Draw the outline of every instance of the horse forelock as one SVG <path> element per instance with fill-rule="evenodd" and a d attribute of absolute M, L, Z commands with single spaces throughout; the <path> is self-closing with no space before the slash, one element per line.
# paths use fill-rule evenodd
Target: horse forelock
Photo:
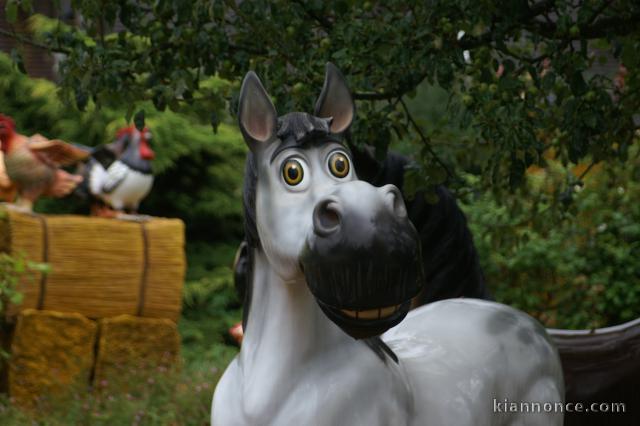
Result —
<path fill-rule="evenodd" d="M 332 118 L 321 118 L 302 112 L 292 112 L 283 116 L 278 119 L 278 123 L 277 136 L 283 143 L 288 144 L 302 145 L 314 139 L 331 137 L 330 129 Z"/>

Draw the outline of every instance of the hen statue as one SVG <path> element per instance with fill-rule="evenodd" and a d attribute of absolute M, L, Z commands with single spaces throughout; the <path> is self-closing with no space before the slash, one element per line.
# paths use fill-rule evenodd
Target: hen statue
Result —
<path fill-rule="evenodd" d="M 11 199 L 12 184 L 17 194 L 16 206 L 28 211 L 32 210 L 34 202 L 41 196 L 63 197 L 67 195 L 83 180 L 82 176 L 70 174 L 59 167 L 69 166 L 87 158 L 89 154 L 88 150 L 57 140 L 50 140 L 41 135 L 37 134 L 30 137 L 17 133 L 14 122 L 10 117 L 0 114 L 0 142 L 4 161 L 5 177 L 1 179 L 4 193 Z M 6 182 L 7 177 L 11 185 Z"/>
<path fill-rule="evenodd" d="M 140 132 L 134 125 L 119 130 L 114 142 L 94 151 L 84 171 L 89 193 L 99 202 L 91 208 L 94 215 L 109 217 L 119 216 L 123 213 L 137 213 L 140 202 L 147 196 L 152 187 L 154 179 L 152 173 L 151 162 L 156 155 L 150 147 L 151 131 L 146 127 Z"/>

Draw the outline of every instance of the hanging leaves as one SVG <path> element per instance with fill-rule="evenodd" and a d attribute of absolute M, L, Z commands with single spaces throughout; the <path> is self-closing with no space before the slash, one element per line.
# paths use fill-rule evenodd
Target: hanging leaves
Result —
<path fill-rule="evenodd" d="M 634 116 L 640 108 L 640 41 L 636 26 L 640 19 L 640 4 L 633 0 L 623 0 L 604 7 L 598 2 L 586 1 L 574 6 L 571 2 L 469 2 L 465 0 L 426 2 L 389 1 L 357 3 L 338 0 L 291 2 L 221 2 L 176 0 L 127 2 L 100 2 L 85 0 L 73 2 L 88 31 L 61 25 L 45 25 L 40 17 L 36 28 L 46 28 L 36 37 L 52 47 L 70 49 L 61 67 L 61 92 L 83 109 L 90 98 L 100 104 L 119 105 L 133 112 L 130 106 L 149 100 L 159 110 L 199 109 L 215 133 L 218 125 L 217 113 L 225 103 L 233 113 L 240 81 L 248 69 L 259 73 L 280 112 L 312 110 L 313 99 L 321 87 L 325 61 L 333 61 L 345 73 L 357 103 L 358 117 L 352 129 L 352 141 L 356 146 L 372 145 L 379 160 L 393 141 L 409 144 L 428 176 L 437 169 L 425 167 L 432 162 L 447 172 L 446 182 L 457 186 L 461 181 L 453 170 L 460 167 L 482 176 L 479 184 L 499 190 L 515 191 L 530 164 L 522 153 L 535 153 L 538 160 L 547 151 L 566 161 L 624 159 L 625 151 L 618 148 L 631 145 L 637 125 Z M 439 106 L 441 113 L 468 143 L 439 144 L 441 123 L 426 122 L 413 111 L 400 111 L 399 101 L 408 102 L 424 84 L 438 84 L 448 95 Z M 201 85 L 213 75 L 232 81 L 232 88 L 224 90 Z M 11 0 L 5 3 L 6 14 L 16 16 L 19 2 Z M 117 37 L 104 30 L 119 21 Z M 603 57 L 606 67 L 599 66 L 595 56 Z"/>

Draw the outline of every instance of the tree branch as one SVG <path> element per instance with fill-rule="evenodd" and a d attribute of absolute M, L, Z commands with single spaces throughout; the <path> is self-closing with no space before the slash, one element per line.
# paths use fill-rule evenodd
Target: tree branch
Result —
<path fill-rule="evenodd" d="M 414 129 L 419 136 L 425 147 L 434 160 L 439 164 L 446 173 L 449 178 L 454 181 L 460 181 L 461 179 L 442 161 L 432 148 L 431 143 L 413 117 L 406 104 L 400 96 L 399 101 L 400 105 L 401 104 L 407 118 Z"/>
<path fill-rule="evenodd" d="M 532 65 L 536 64 L 545 59 L 549 55 L 541 55 L 531 58 L 524 56 L 518 54 L 509 50 L 506 45 L 502 47 L 496 46 L 497 50 L 522 62 Z"/>
<path fill-rule="evenodd" d="M 587 25 L 593 24 L 593 23 L 598 17 L 600 15 L 610 6 L 613 1 L 614 0 L 605 0 L 601 6 L 597 9 L 594 12 L 587 22 Z"/>
<path fill-rule="evenodd" d="M 532 5 L 528 7 L 528 11 L 527 11 L 526 15 L 529 19 L 547 12 L 551 10 L 555 6 L 556 0 L 543 0 Z"/>
<path fill-rule="evenodd" d="M 592 39 L 603 38 L 612 33 L 619 36 L 627 35 L 638 30 L 638 21 L 640 21 L 640 13 L 636 13 L 626 18 L 622 18 L 618 16 L 612 16 L 598 20 L 591 24 L 578 24 L 579 32 L 575 37 L 568 34 L 558 34 L 557 23 L 551 23 L 535 20 L 524 26 L 527 30 L 549 39 L 558 38 L 569 40 Z"/>
<path fill-rule="evenodd" d="M 508 33 L 513 30 L 518 28 L 538 16 L 544 14 L 550 10 L 555 6 L 555 0 L 544 0 L 527 7 L 529 8 L 509 26 L 503 33 Z M 490 30 L 477 37 L 463 37 L 458 43 L 459 47 L 466 50 L 472 49 L 493 42 L 495 33 L 494 28 L 500 21 L 493 20 Z"/>
<path fill-rule="evenodd" d="M 594 159 L 589 165 L 581 174 L 578 178 L 578 181 L 582 181 L 584 178 L 591 170 L 596 163 L 596 162 Z"/>
<path fill-rule="evenodd" d="M 390 93 L 368 92 L 354 92 L 352 97 L 356 100 L 389 100 L 398 96 L 394 93 Z"/>
<path fill-rule="evenodd" d="M 417 75 L 414 79 L 410 74 L 406 79 L 406 83 L 399 86 L 396 90 L 382 93 L 380 92 L 354 92 L 352 97 L 356 100 L 388 100 L 396 98 L 400 98 L 415 88 L 429 75 L 425 72 Z"/>
<path fill-rule="evenodd" d="M 59 47 L 54 47 L 43 44 L 13 31 L 8 31 L 0 28 L 0 34 L 13 39 L 21 43 L 27 44 L 36 47 L 40 48 L 57 53 L 69 54 L 70 50 Z"/>
<path fill-rule="evenodd" d="M 317 14 L 307 8 L 305 2 L 301 0 L 295 0 L 294 2 L 300 6 L 306 15 L 320 24 L 327 32 L 331 31 L 333 27 L 333 23 L 324 17 Z"/>

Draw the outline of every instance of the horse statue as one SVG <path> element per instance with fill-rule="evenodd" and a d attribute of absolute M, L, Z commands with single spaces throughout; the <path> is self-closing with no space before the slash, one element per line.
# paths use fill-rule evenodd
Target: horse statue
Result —
<path fill-rule="evenodd" d="M 272 102 L 256 74 L 249 71 L 243 82 L 239 103 L 239 127 L 250 150 L 246 162 L 244 200 L 249 260 L 242 350 L 225 371 L 216 388 L 212 404 L 212 425 L 451 425 L 562 424 L 563 382 L 559 357 L 544 328 L 532 318 L 512 308 L 491 301 L 468 299 L 448 299 L 410 310 L 411 300 L 425 289 L 420 237 L 411 222 L 400 192 L 394 185 L 376 187 L 357 178 L 350 151 L 343 142 L 355 116 L 355 107 L 344 77 L 336 67 L 327 63 L 325 82 L 312 115 L 296 111 L 278 118 Z"/>

